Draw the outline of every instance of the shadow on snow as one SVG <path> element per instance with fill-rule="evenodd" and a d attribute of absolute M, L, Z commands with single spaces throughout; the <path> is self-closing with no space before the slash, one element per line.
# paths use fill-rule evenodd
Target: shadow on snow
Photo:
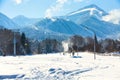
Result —
<path fill-rule="evenodd" d="M 17 74 L 13 74 L 15 75 L 0 75 L 0 80 L 3 79 L 17 79 L 22 78 L 26 75 L 22 74 L 22 75 Z"/>

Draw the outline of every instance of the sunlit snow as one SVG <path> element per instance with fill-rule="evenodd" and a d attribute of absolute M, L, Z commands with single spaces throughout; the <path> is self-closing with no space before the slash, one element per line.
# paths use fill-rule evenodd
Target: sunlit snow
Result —
<path fill-rule="evenodd" d="M 86 8 L 88 9 L 79 10 L 81 11 L 74 12 L 70 14 L 69 15 L 69 16 L 80 13 L 86 11 L 90 11 L 90 15 L 93 15 L 94 13 L 94 11 L 98 11 L 100 15 L 101 14 L 102 16 L 102 11 L 99 10 L 95 8 Z"/>
<path fill-rule="evenodd" d="M 0 80 L 120 80 L 120 58 L 119 56 L 113 57 L 115 56 L 98 56 L 97 54 L 97 58 L 95 61 L 93 58 L 93 54 L 91 53 L 84 52 L 80 52 L 78 56 L 77 55 L 72 57 L 70 54 L 63 55 L 60 53 L 51 54 L 45 55 L 37 55 L 25 56 L 21 56 L 11 57 L 13 56 L 0 57 Z"/>

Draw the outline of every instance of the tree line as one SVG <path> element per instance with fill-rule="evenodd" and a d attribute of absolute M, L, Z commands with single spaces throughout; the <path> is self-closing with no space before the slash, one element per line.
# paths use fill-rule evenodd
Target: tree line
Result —
<path fill-rule="evenodd" d="M 27 39 L 24 33 L 16 32 L 15 32 L 11 30 L 6 29 L 4 28 L 5 29 L 0 29 L 0 55 L 6 56 L 7 55 L 14 55 L 13 52 L 14 54 L 14 48 L 16 48 L 16 54 L 15 55 L 22 55 L 29 54 L 32 52 L 30 50 L 29 39 Z"/>
<path fill-rule="evenodd" d="M 68 44 L 69 45 L 65 47 L 68 47 L 68 50 L 66 51 L 71 52 L 75 51 L 73 52 L 87 51 L 92 52 L 103 53 L 118 52 L 120 51 L 120 42 L 119 40 L 107 39 L 109 38 L 102 40 L 97 40 L 97 39 L 96 35 L 94 39 L 91 37 L 83 37 L 79 35 L 73 35 L 75 36 L 71 36 L 67 41 L 64 42 Z M 63 42 L 65 41 L 61 41 L 54 39 L 45 39 L 45 40 L 33 42 L 32 45 L 35 45 L 31 47 L 35 49 L 32 49 L 32 51 L 39 54 L 46 53 L 46 54 L 49 53 L 63 52 L 64 50 L 64 48 L 62 42 Z M 37 43 L 37 47 L 36 45 Z"/>
<path fill-rule="evenodd" d="M 120 41 L 118 40 L 109 39 L 109 38 L 102 40 L 97 40 L 97 39 L 96 35 L 94 39 L 90 37 L 85 37 L 85 38 L 81 36 L 75 35 L 76 36 L 72 36 L 69 41 L 69 51 L 68 49 L 69 52 L 73 51 L 77 52 L 78 51 L 86 51 L 95 52 L 93 51 L 100 53 L 106 53 L 115 52 L 119 52 L 120 50 Z"/>
<path fill-rule="evenodd" d="M 12 30 L 4 29 L 0 29 L 0 55 L 4 55 L 2 56 L 9 55 L 15 55 L 13 54 L 14 52 L 14 45 L 16 45 L 16 55 L 22 55 L 39 54 L 43 54 L 52 53 L 63 52 L 64 50 L 64 48 L 62 42 L 64 42 L 64 41 L 53 39 L 48 38 L 40 41 L 36 40 L 32 40 L 26 37 L 25 33 L 15 32 Z M 74 52 L 86 51 L 93 52 L 102 53 L 119 52 L 120 50 L 120 42 L 119 40 L 107 39 L 109 38 L 102 40 L 97 40 L 97 38 L 98 37 L 94 36 L 94 39 L 90 37 L 83 37 L 79 35 L 73 35 L 75 36 L 71 36 L 65 43 L 69 44 L 67 45 L 69 46 L 65 46 L 69 49 L 66 51 L 71 52 L 75 51 Z M 14 39 L 16 39 L 16 43 L 14 43 Z"/>

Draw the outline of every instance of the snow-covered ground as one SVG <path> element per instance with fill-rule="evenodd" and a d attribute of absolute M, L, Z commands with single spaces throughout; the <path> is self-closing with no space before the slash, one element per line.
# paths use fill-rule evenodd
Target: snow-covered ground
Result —
<path fill-rule="evenodd" d="M 120 57 L 116 56 L 117 57 L 109 56 L 98 56 L 97 54 L 97 58 L 95 61 L 93 58 L 93 54 L 85 52 L 81 52 L 80 51 L 79 56 L 70 57 L 72 56 L 66 55 L 64 56 L 56 53 L 56 54 L 41 55 L 25 56 L 19 56 L 13 57 L 11 56 L 3 57 L 1 55 L 0 60 L 0 80 L 120 80 Z"/>

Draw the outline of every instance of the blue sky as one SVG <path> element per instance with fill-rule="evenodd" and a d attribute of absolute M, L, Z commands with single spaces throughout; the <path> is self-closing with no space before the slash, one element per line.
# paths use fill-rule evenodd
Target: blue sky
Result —
<path fill-rule="evenodd" d="M 79 9 L 83 7 L 91 4 L 95 4 L 104 10 L 108 12 L 115 9 L 120 9 L 120 0 L 0 0 L 0 12 L 1 12 L 11 18 L 12 18 L 18 15 L 23 15 L 27 17 L 36 18 L 44 17 L 59 16 L 64 15 L 68 13 L 72 12 Z"/>

